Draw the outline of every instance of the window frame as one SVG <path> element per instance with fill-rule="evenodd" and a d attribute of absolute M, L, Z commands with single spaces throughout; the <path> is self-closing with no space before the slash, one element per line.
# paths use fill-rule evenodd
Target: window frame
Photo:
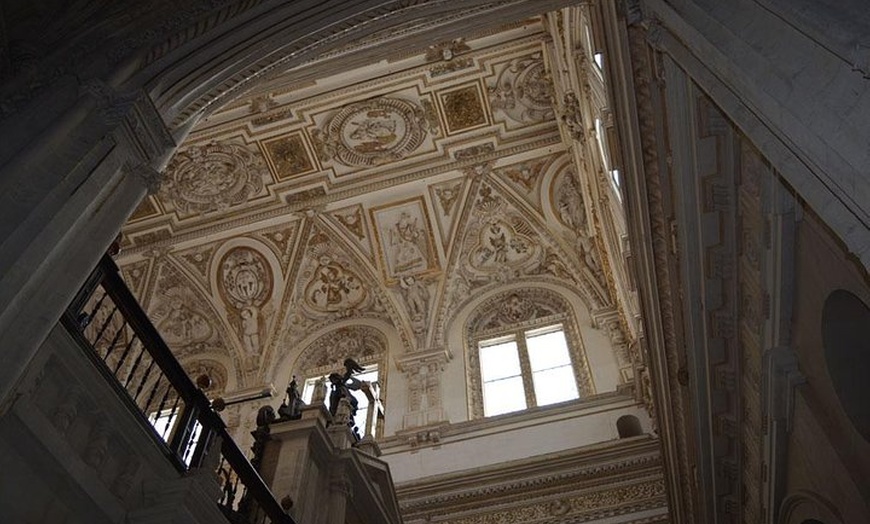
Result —
<path fill-rule="evenodd" d="M 511 335 L 523 337 L 523 345 L 525 345 L 525 333 L 561 323 L 564 332 L 579 397 L 569 402 L 578 402 L 595 394 L 594 382 L 578 327 L 567 303 L 564 299 L 554 292 L 538 290 L 557 298 L 563 312 L 495 328 L 472 332 L 468 324 L 466 334 L 468 395 L 469 415 L 471 419 L 482 419 L 500 415 L 485 415 L 483 400 L 483 378 L 480 365 L 480 343 Z M 561 404 L 561 403 L 538 406 L 528 394 L 529 388 L 528 383 L 533 391 L 531 367 L 527 354 L 524 358 L 520 351 L 520 358 L 527 409 L 502 414 L 507 415 L 523 413 L 529 410 Z M 508 292 L 496 295 L 481 304 L 479 308 L 486 309 L 487 305 L 497 301 L 514 292 Z"/>

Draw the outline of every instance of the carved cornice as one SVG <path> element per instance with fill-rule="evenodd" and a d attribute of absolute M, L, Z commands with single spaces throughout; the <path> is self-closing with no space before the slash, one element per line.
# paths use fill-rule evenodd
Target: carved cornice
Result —
<path fill-rule="evenodd" d="M 620 441 L 512 462 L 479 470 L 439 476 L 398 486 L 397 493 L 405 520 L 411 522 L 420 517 L 438 515 L 443 518 L 488 522 L 526 522 L 535 515 L 559 518 L 559 522 L 568 522 L 582 514 L 586 517 L 632 513 L 641 509 L 664 508 L 663 486 L 659 458 L 655 441 L 645 440 Z M 514 520 L 514 514 L 523 514 L 521 520 Z"/>

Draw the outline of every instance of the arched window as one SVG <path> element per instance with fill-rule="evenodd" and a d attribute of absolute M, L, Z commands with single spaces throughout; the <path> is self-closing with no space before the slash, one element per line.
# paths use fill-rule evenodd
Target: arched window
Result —
<path fill-rule="evenodd" d="M 489 299 L 476 308 L 467 325 L 467 348 L 471 411 L 474 418 L 493 416 L 571 400 L 594 393 L 580 337 L 569 304 L 556 293 L 542 289 L 525 289 L 501 293 Z"/>
<path fill-rule="evenodd" d="M 836 290 L 831 293 L 825 301 L 822 317 L 822 331 L 825 359 L 833 387 L 846 414 L 856 429 L 866 440 L 870 441 L 870 385 L 867 379 L 870 374 L 870 308 L 854 294 L 844 290 Z"/>
<path fill-rule="evenodd" d="M 310 404 L 318 380 L 324 379 L 332 372 L 343 372 L 344 359 L 351 358 L 364 367 L 366 371 L 354 377 L 365 383 L 367 391 L 352 391 L 358 402 L 355 424 L 360 435 L 378 437 L 382 431 L 383 410 L 378 400 L 383 397 L 386 381 L 384 359 L 387 353 L 387 338 L 377 329 L 371 326 L 358 325 L 343 327 L 322 335 L 304 349 L 294 367 L 297 371 L 297 382 L 302 385 L 302 400 Z"/>

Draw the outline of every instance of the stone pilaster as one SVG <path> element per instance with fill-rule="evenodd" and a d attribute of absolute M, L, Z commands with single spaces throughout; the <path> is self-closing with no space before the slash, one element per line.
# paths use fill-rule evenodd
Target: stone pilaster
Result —
<path fill-rule="evenodd" d="M 442 373 L 446 364 L 450 361 L 452 356 L 447 350 L 435 349 L 421 353 L 417 353 L 403 357 L 397 360 L 397 365 L 400 371 L 405 374 L 408 386 L 408 409 L 403 418 L 402 430 L 398 433 L 405 436 L 414 445 L 427 442 L 434 444 L 438 442 L 437 431 L 433 434 L 432 428 L 447 424 L 447 416 L 442 404 Z M 421 433 L 426 438 L 421 438 Z"/>

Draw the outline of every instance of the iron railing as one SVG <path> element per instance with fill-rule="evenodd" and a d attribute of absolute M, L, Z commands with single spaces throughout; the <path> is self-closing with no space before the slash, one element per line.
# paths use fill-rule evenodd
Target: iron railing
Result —
<path fill-rule="evenodd" d="M 126 404 L 180 472 L 203 467 L 215 467 L 223 491 L 221 499 L 217 502 L 228 519 L 235 524 L 295 524 L 295 520 L 284 511 L 260 476 L 230 436 L 221 418 L 211 407 L 209 400 L 187 375 L 122 279 L 117 266 L 109 256 L 104 256 L 64 314 L 62 323 L 117 391 L 120 400 Z"/>

